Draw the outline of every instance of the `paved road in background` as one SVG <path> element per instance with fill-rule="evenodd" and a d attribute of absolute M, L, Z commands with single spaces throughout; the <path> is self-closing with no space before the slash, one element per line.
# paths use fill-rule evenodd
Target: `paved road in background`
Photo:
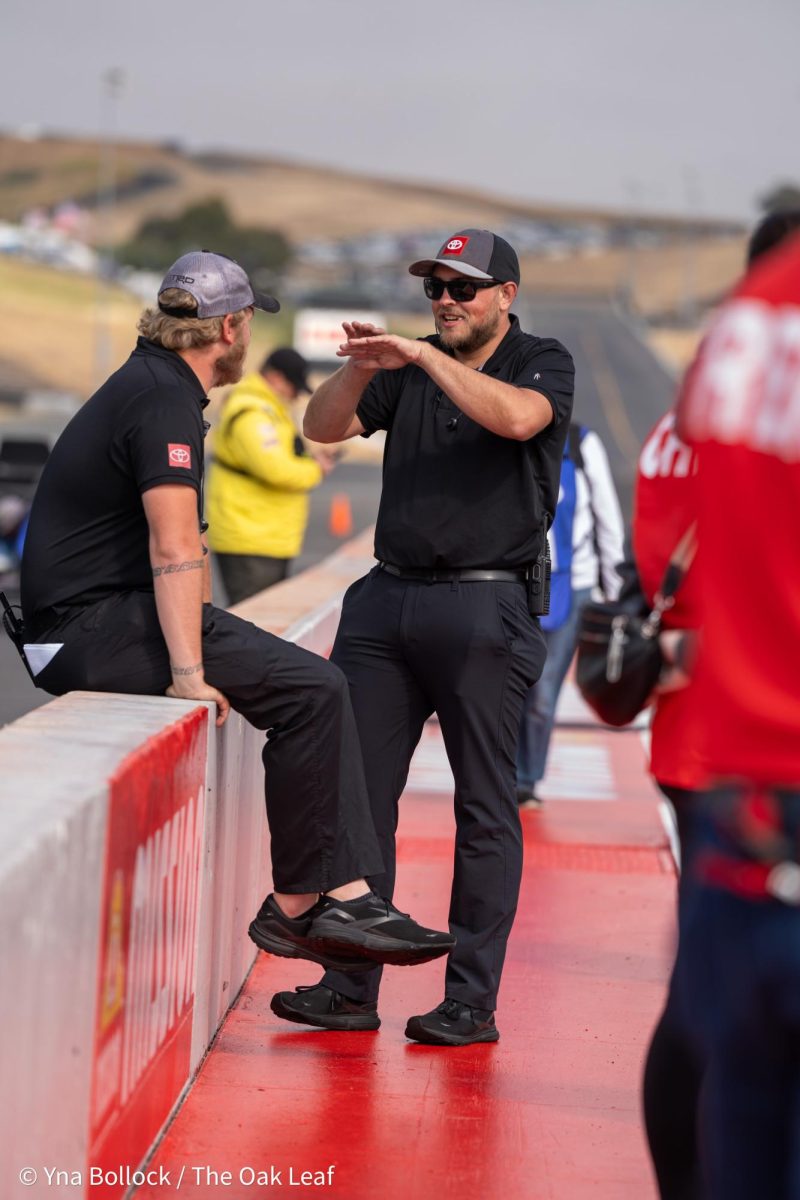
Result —
<path fill-rule="evenodd" d="M 641 442 L 657 419 L 671 405 L 676 384 L 626 323 L 619 319 L 607 304 L 578 305 L 570 301 L 559 302 L 548 299 L 547 303 L 525 302 L 518 304 L 522 327 L 543 336 L 555 336 L 569 348 L 576 362 L 576 418 L 595 428 L 605 442 L 625 512 L 629 518 L 636 461 Z M 333 552 L 342 543 L 329 529 L 330 504 L 337 493 L 345 494 L 350 502 L 354 533 L 373 523 L 377 513 L 381 475 L 379 466 L 359 463 L 342 463 L 312 495 L 311 516 L 304 552 L 295 565 L 299 571 Z M 0 725 L 8 722 L 50 699 L 33 688 L 8 639 L 0 634 Z M 222 587 L 215 587 L 215 595 L 222 597 Z"/>
<path fill-rule="evenodd" d="M 545 301 L 517 304 L 523 328 L 540 336 L 554 336 L 570 350 L 576 365 L 575 419 L 590 426 L 598 432 L 607 450 L 626 520 L 630 521 L 633 487 L 639 450 L 644 439 L 657 420 L 673 403 L 677 384 L 629 324 L 620 318 L 610 306 L 604 303 L 579 305 L 570 301 L 557 302 Z"/>
<path fill-rule="evenodd" d="M 353 533 L 360 532 L 376 521 L 381 485 L 381 466 L 377 464 L 343 462 L 337 466 L 320 487 L 311 493 L 310 517 L 303 552 L 295 561 L 291 574 L 296 574 L 331 554 L 342 544 L 342 538 L 335 536 L 330 531 L 330 516 L 332 500 L 338 495 L 347 496 L 352 514 Z"/>

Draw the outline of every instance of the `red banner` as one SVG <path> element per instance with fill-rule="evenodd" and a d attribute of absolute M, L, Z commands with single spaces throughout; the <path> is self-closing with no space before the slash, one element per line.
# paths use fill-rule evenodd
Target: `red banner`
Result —
<path fill-rule="evenodd" d="M 122 1196 L 126 1190 L 125 1170 L 132 1172 L 148 1151 L 189 1077 L 197 939 L 198 895 L 202 848 L 208 715 L 205 708 L 198 708 L 158 735 L 128 757 L 111 780 L 97 990 L 96 1025 L 88 1167 L 110 1182 L 91 1189 L 92 1196 Z"/>

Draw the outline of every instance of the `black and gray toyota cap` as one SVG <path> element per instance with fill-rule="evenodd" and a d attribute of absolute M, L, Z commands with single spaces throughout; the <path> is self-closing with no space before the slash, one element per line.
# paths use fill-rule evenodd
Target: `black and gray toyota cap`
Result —
<path fill-rule="evenodd" d="M 166 314 L 183 318 L 195 316 L 199 319 L 218 317 L 237 312 L 250 306 L 272 313 L 279 311 L 281 305 L 274 297 L 254 290 L 248 276 L 240 265 L 226 256 L 205 250 L 188 253 L 179 258 L 168 270 L 159 288 L 159 309 Z M 179 288 L 189 293 L 197 302 L 197 312 L 189 314 L 181 307 L 164 305 L 161 301 L 161 294 L 169 288 Z"/>
<path fill-rule="evenodd" d="M 434 259 L 415 262 L 408 269 L 413 276 L 429 277 L 436 265 L 448 266 L 466 276 L 480 279 L 520 283 L 520 270 L 517 254 L 507 241 L 488 230 L 464 229 L 447 239 Z"/>

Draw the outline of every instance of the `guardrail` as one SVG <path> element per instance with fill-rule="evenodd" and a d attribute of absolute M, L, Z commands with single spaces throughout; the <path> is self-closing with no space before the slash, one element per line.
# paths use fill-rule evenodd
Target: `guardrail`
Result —
<path fill-rule="evenodd" d="M 0 730 L 0 944 L 2 951 L 0 1072 L 5 1117 L 0 1125 L 0 1196 L 123 1196 L 188 1085 L 256 957 L 246 927 L 270 885 L 261 752 L 264 736 L 235 714 L 217 731 L 207 705 L 164 698 L 72 692 Z M 344 588 L 373 564 L 371 533 L 366 533 L 320 565 L 237 606 L 237 614 L 323 655 L 332 645 Z"/>

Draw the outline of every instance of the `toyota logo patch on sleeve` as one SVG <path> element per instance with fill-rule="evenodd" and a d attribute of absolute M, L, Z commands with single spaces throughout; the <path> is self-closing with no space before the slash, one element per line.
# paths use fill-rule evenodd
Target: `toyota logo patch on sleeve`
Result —
<path fill-rule="evenodd" d="M 191 449 L 189 445 L 183 444 L 174 444 L 170 443 L 168 446 L 168 462 L 170 467 L 174 468 L 191 469 Z"/>

